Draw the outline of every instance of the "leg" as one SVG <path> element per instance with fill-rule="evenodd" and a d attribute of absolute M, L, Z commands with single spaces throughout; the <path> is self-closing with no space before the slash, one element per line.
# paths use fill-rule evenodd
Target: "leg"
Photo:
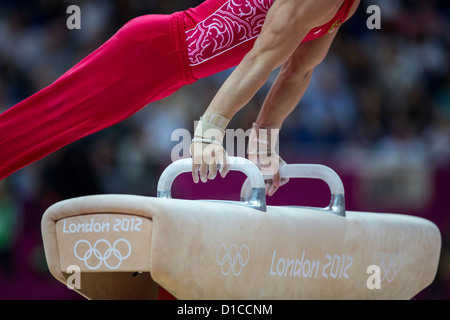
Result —
<path fill-rule="evenodd" d="M 150 102 L 164 97 L 172 93 L 185 83 L 185 79 L 178 46 L 173 35 L 177 31 L 173 16 L 163 15 L 149 15 L 134 19 L 128 23 L 115 35 L 99 48 L 63 75 L 51 85 L 0 114 L 0 179 L 66 145 L 81 138 L 115 124 L 130 116 Z"/>

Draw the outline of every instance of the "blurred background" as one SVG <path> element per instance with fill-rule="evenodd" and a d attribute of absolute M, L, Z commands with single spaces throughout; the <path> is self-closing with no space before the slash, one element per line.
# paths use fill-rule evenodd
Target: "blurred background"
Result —
<path fill-rule="evenodd" d="M 450 233 L 448 195 L 450 187 L 450 2 L 442 0 L 363 0 L 353 19 L 342 26 L 327 58 L 316 70 L 309 88 L 298 107 L 287 120 L 281 132 L 280 153 L 288 163 L 318 163 L 330 166 L 340 175 L 345 184 L 347 210 L 402 213 L 423 217 L 434 222 L 441 230 L 443 245 L 438 273 L 433 284 L 414 299 L 450 299 Z M 171 134 L 175 129 L 184 128 L 192 132 L 194 124 L 228 75 L 229 70 L 184 88 L 169 98 L 152 104 L 127 120 L 72 144 L 0 181 L 0 299 L 82 299 L 48 274 L 40 231 L 41 216 L 48 207 L 61 200 L 85 195 L 111 193 L 155 196 L 158 177 L 171 160 L 171 150 L 181 141 L 171 141 Z M 199 4 L 201 0 L 72 0 L 1 0 L 0 5 L 0 113 L 48 85 L 109 38 L 127 21 L 139 15 L 153 13 L 171 13 Z M 242 176 L 230 175 L 228 183 L 215 181 L 206 185 L 195 186 L 188 177 L 175 183 L 174 195 L 181 198 L 238 199 Z M 270 204 L 328 205 L 327 187 L 313 181 L 292 181 L 267 202 Z M 270 81 L 232 121 L 229 128 L 250 128 L 274 77 L 275 71 Z M 66 8 L 73 3 L 81 7 L 81 30 L 68 30 Z M 374 4 L 381 8 L 381 30 L 368 30 L 366 8 Z"/>

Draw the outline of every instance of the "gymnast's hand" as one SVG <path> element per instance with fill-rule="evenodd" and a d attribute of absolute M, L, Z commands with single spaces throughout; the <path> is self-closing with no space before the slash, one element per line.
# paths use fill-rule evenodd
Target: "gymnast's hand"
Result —
<path fill-rule="evenodd" d="M 265 179 L 266 195 L 273 196 L 278 189 L 280 187 L 289 182 L 289 178 L 281 178 L 280 171 L 281 166 L 286 165 L 286 162 L 280 157 L 276 151 L 279 129 L 266 127 L 254 123 L 249 137 L 248 154 L 248 159 L 257 165 L 260 169 L 263 175 L 272 176 L 272 179 Z"/>
<path fill-rule="evenodd" d="M 215 178 L 218 170 L 223 179 L 229 171 L 229 164 L 227 152 L 225 150 L 222 145 L 223 138 L 225 133 L 225 129 L 229 122 L 228 119 L 218 114 L 205 113 L 201 118 L 195 130 L 194 138 L 190 149 L 193 161 L 192 162 L 192 174 L 194 182 L 198 183 L 200 179 L 204 183 Z"/>
<path fill-rule="evenodd" d="M 229 165 L 227 153 L 221 145 L 213 143 L 203 143 L 199 141 L 194 141 L 191 145 L 191 152 L 193 161 L 192 168 L 193 182 L 198 183 L 200 179 L 204 184 L 208 180 L 213 180 L 217 175 L 218 170 L 223 179 L 229 171 Z"/>

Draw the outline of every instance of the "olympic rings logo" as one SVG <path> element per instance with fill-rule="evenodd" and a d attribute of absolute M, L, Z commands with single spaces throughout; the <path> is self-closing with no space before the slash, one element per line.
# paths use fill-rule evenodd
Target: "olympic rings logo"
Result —
<path fill-rule="evenodd" d="M 79 260 L 84 262 L 87 268 L 91 270 L 97 270 L 104 263 L 108 269 L 114 270 L 120 267 L 121 263 L 131 255 L 131 245 L 126 239 L 117 239 L 112 246 L 109 241 L 102 239 L 98 239 L 92 247 L 90 242 L 86 240 L 79 240 L 74 247 L 74 254 Z M 125 245 L 118 245 L 122 243 Z M 127 249 L 123 250 L 125 246 Z"/>
<path fill-rule="evenodd" d="M 376 253 L 374 260 L 374 264 L 379 266 L 382 271 L 382 276 L 380 280 L 381 281 L 387 280 L 389 283 L 393 281 L 396 275 L 401 269 L 401 263 L 400 259 L 399 254 L 381 253 Z"/>
<path fill-rule="evenodd" d="M 239 249 L 237 245 L 233 244 L 228 248 L 225 244 L 221 244 L 218 248 L 216 255 L 217 262 L 221 268 L 222 274 L 226 276 L 232 272 L 235 276 L 239 276 L 244 268 L 247 264 L 250 256 L 249 249 L 248 245 L 242 245 Z"/>

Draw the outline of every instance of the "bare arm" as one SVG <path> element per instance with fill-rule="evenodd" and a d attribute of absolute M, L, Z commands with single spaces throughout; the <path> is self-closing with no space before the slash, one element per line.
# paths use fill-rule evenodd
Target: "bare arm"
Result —
<path fill-rule="evenodd" d="M 283 64 L 279 74 L 263 104 L 262 108 L 256 121 L 259 124 L 264 126 L 281 128 L 285 118 L 293 111 L 301 99 L 309 85 L 314 68 L 324 60 L 336 35 L 338 30 L 319 38 L 299 45 L 290 58 Z M 354 14 L 361 0 L 356 0 L 348 15 L 347 20 Z"/>
<path fill-rule="evenodd" d="M 327 19 L 329 15 L 336 11 L 342 1 L 333 1 L 330 6 L 330 0 L 314 0 L 301 2 L 294 0 L 277 0 L 271 8 L 267 16 L 261 32 L 253 48 L 245 57 L 219 90 L 206 111 L 208 113 L 218 113 L 230 119 L 245 105 L 246 105 L 267 80 L 271 72 L 287 60 L 294 52 L 302 40 L 312 27 Z"/>
<path fill-rule="evenodd" d="M 266 181 L 266 194 L 271 196 L 276 192 L 278 188 L 287 183 L 290 179 L 282 179 L 278 167 L 286 163 L 279 156 L 273 144 L 278 142 L 278 132 L 287 116 L 295 109 L 306 90 L 309 85 L 314 68 L 324 59 L 328 51 L 335 36 L 335 33 L 333 33 L 312 41 L 301 44 L 287 61 L 282 66 L 279 74 L 272 86 L 264 102 L 259 114 L 255 122 L 249 141 L 248 158 L 262 169 L 265 166 L 260 163 L 260 156 L 267 158 L 270 154 L 271 162 L 271 166 L 275 166 L 277 170 L 273 170 L 273 178 Z M 271 130 L 272 134 L 269 139 L 268 135 L 258 133 L 262 129 L 269 133 L 269 129 L 279 129 L 275 131 Z"/>
<path fill-rule="evenodd" d="M 311 77 L 315 67 L 322 62 L 328 52 L 336 33 L 334 32 L 323 37 L 299 45 L 293 54 L 282 66 L 279 74 L 272 86 L 264 102 L 256 121 L 259 124 L 263 126 L 281 128 L 286 117 L 295 109 L 309 85 Z"/>
<path fill-rule="evenodd" d="M 218 114 L 230 120 L 242 107 L 246 105 L 267 80 L 271 72 L 285 62 L 295 51 L 301 41 L 314 26 L 324 23 L 330 19 L 339 8 L 344 0 L 277 0 L 270 9 L 260 34 L 253 47 L 221 87 L 204 114 Z M 206 182 L 206 177 L 209 169 L 208 179 L 212 179 L 216 176 L 217 168 L 217 162 L 225 164 L 224 158 L 226 154 L 220 146 L 212 146 L 206 150 L 200 139 L 192 144 L 191 149 L 193 160 L 192 172 L 194 181 L 199 181 L 199 174 L 202 181 Z M 221 174 L 225 176 L 229 168 L 223 164 Z M 204 160 L 207 153 L 213 161 Z"/>
<path fill-rule="evenodd" d="M 300 101 L 309 85 L 314 68 L 322 62 L 325 58 L 334 39 L 337 33 L 337 30 L 320 38 L 299 45 L 299 46 L 292 55 L 282 66 L 278 76 L 271 88 L 265 100 L 258 116 L 255 122 L 254 129 L 259 130 L 262 128 L 276 128 L 280 129 L 287 116 L 293 111 Z M 266 181 L 266 194 L 273 195 L 279 187 L 287 183 L 289 179 L 282 179 L 278 170 L 270 181 Z M 347 18 L 348 19 L 354 14 L 359 4 L 359 0 L 355 0 Z M 258 164 L 256 158 L 259 151 L 255 154 L 249 154 L 249 159 Z M 258 146 L 249 145 L 249 150 L 258 150 Z M 258 144 L 258 140 L 250 139 L 249 143 Z M 285 162 L 276 154 L 271 157 L 278 157 L 281 164 Z M 260 135 L 255 133 L 257 138 Z"/>

